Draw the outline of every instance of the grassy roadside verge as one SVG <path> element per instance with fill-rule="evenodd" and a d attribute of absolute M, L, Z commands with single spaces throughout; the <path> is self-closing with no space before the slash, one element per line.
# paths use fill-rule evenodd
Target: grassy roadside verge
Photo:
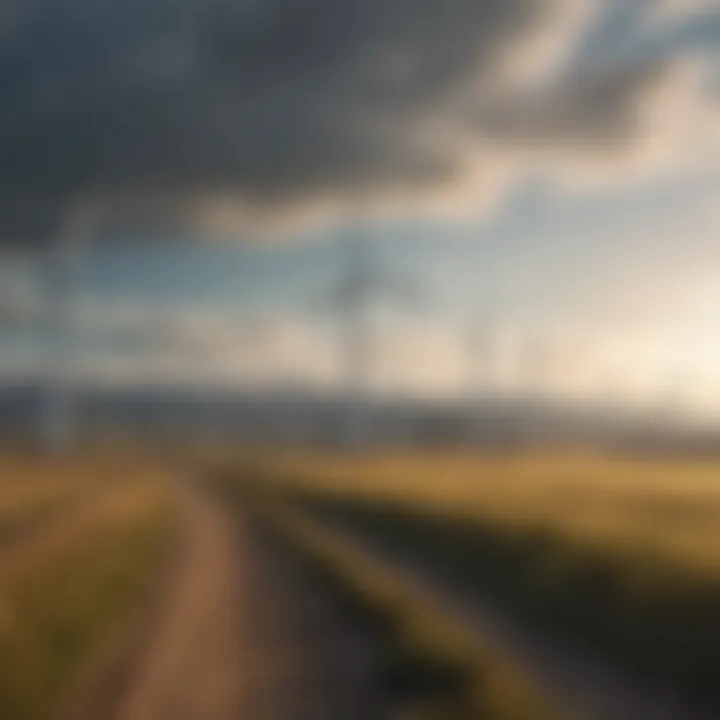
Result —
<path fill-rule="evenodd" d="M 369 624 L 385 652 L 383 658 L 383 675 L 392 699 L 398 704 L 396 717 L 411 720 L 559 720 L 568 717 L 547 698 L 525 673 L 499 651 L 469 635 L 467 629 L 433 598 L 428 597 L 408 579 L 399 577 L 394 570 L 340 533 L 332 530 L 276 497 L 271 500 L 254 496 L 250 504 L 262 521 L 318 572 L 331 589 L 342 597 Z"/>
<path fill-rule="evenodd" d="M 0 552 L 8 544 L 23 537 L 34 529 L 42 526 L 54 516 L 61 514 L 92 491 L 90 483 L 84 480 L 79 481 L 56 483 L 43 482 L 39 483 L 16 481 L 10 486 L 6 484 L 0 488 Z"/>
<path fill-rule="evenodd" d="M 148 463 L 133 459 L 92 457 L 55 459 L 14 457 L 0 454 L 0 553 L 14 541 L 21 542 L 36 529 L 41 531 L 50 522 L 95 494 L 100 494 L 114 482 L 122 482 L 143 472 L 148 473 Z"/>
<path fill-rule="evenodd" d="M 411 457 L 310 455 L 293 467 L 288 459 L 261 458 L 233 471 L 285 495 L 327 524 L 358 535 L 400 558 L 418 562 L 441 582 L 465 595 L 490 599 L 518 624 L 566 642 L 615 671 L 648 695 L 668 695 L 689 710 L 717 717 L 720 707 L 720 492 L 718 460 L 669 460 L 583 456 L 472 457 L 449 455 Z"/>
<path fill-rule="evenodd" d="M 98 525 L 89 529 L 68 546 L 25 569 L 0 579 L 0 717 L 16 720 L 44 720 L 57 717 L 64 695 L 86 673 L 108 638 L 132 608 L 135 600 L 147 585 L 160 559 L 169 528 L 168 497 L 163 483 L 133 482 L 116 495 L 112 508 Z"/>
<path fill-rule="evenodd" d="M 702 573 L 655 555 L 615 551 L 610 547 L 579 542 L 542 526 L 516 527 L 483 522 L 480 518 L 470 523 L 405 507 L 304 496 L 295 500 L 313 516 L 352 535 L 356 533 L 398 557 L 419 561 L 444 583 L 463 592 L 492 598 L 517 620 L 561 638 L 566 637 L 635 680 L 641 688 L 668 690 L 698 711 L 717 712 L 720 699 L 716 673 L 720 659 L 720 581 L 716 574 Z"/>

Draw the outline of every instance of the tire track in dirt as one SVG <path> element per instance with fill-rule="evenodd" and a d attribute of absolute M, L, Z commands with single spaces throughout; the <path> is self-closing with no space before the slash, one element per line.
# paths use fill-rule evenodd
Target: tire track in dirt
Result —
<path fill-rule="evenodd" d="M 389 717 L 389 702 L 381 677 L 380 650 L 363 626 L 327 592 L 327 588 L 299 562 L 297 555 L 245 517 L 240 517 L 240 535 L 247 565 L 245 569 L 246 592 L 241 632 L 244 663 L 242 718 L 249 720 L 380 720 Z"/>

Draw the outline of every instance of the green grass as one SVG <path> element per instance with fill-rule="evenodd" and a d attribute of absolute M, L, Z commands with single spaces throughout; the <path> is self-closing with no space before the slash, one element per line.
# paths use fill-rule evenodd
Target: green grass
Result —
<path fill-rule="evenodd" d="M 392 693 L 398 701 L 396 718 L 425 720 L 559 720 L 566 716 L 546 697 L 525 673 L 488 642 L 478 639 L 438 601 L 429 597 L 409 580 L 398 577 L 393 569 L 344 536 L 276 498 L 269 503 L 267 499 L 254 502 L 262 518 L 322 575 L 325 581 L 372 625 L 384 650 L 384 676 Z"/>
<path fill-rule="evenodd" d="M 472 455 L 468 453 L 400 455 L 327 455 L 307 453 L 277 458 L 255 457 L 230 470 L 230 476 L 249 478 L 280 493 L 320 520 L 373 541 L 398 556 L 421 561 L 442 580 L 462 591 L 493 599 L 519 622 L 542 628 L 548 636 L 567 637 L 642 684 L 675 690 L 690 704 L 720 711 L 717 669 L 720 665 L 720 461 L 666 460 L 575 454 Z"/>
<path fill-rule="evenodd" d="M 0 717 L 10 720 L 45 720 L 56 717 L 63 697 L 93 662 L 93 658 L 133 606 L 160 560 L 169 522 L 164 494 L 156 488 L 138 488 L 134 482 L 118 499 L 115 511 L 107 516 L 100 526 L 57 554 L 52 554 L 9 578 L 1 578 L 0 607 Z"/>

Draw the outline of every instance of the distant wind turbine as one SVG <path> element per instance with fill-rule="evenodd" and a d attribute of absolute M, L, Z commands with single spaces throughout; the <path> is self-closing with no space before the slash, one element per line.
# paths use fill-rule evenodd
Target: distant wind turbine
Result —
<path fill-rule="evenodd" d="M 371 309 L 375 301 L 382 297 L 416 306 L 424 300 L 425 294 L 412 280 L 399 274 L 388 272 L 379 262 L 376 243 L 356 224 L 345 232 L 344 242 L 345 262 L 344 273 L 338 284 L 324 301 L 324 305 L 341 314 L 344 319 L 344 356 L 345 386 L 348 406 L 345 427 L 346 440 L 353 446 L 361 446 L 367 443 L 369 432 L 369 421 L 367 403 L 370 390 L 374 349 Z"/>
<path fill-rule="evenodd" d="M 39 319 L 41 301 L 39 288 L 33 273 L 30 261 L 20 262 L 2 259 L 0 263 L 0 329 L 5 329 L 25 326 Z"/>
<path fill-rule="evenodd" d="M 486 392 L 488 363 L 492 347 L 492 338 L 491 333 L 486 322 L 476 319 L 467 326 L 467 334 L 466 345 L 467 349 L 468 393 L 471 406 L 471 426 L 472 440 L 478 441 L 482 432 L 486 415 Z"/>
<path fill-rule="evenodd" d="M 57 453 L 67 451 L 74 443 L 77 437 L 77 420 L 74 407 L 73 338 L 74 331 L 73 302 L 78 264 L 90 246 L 97 228 L 98 206 L 80 202 L 71 207 L 62 220 L 57 241 L 48 253 L 45 277 L 46 329 L 46 348 L 41 386 L 40 408 L 38 434 L 41 446 L 46 452 Z"/>

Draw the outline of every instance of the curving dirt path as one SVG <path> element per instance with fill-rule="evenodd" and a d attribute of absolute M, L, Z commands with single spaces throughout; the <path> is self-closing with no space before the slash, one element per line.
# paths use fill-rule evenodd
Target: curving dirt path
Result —
<path fill-rule="evenodd" d="M 152 608 L 145 608 L 124 638 L 120 650 L 98 680 L 73 720 L 382 720 L 385 715 L 377 656 L 366 635 L 276 543 L 251 522 L 241 509 L 226 507 L 197 484 L 178 482 L 178 544 L 167 577 L 163 577 Z"/>
<path fill-rule="evenodd" d="M 145 643 L 143 652 L 115 711 L 105 716 L 121 720 L 238 720 L 240 708 L 240 690 L 238 681 L 241 665 L 237 608 L 242 600 L 234 529 L 229 518 L 219 506 L 190 484 L 178 486 L 181 517 L 180 558 L 169 586 L 165 590 L 163 603 L 156 615 L 156 623 Z"/>

